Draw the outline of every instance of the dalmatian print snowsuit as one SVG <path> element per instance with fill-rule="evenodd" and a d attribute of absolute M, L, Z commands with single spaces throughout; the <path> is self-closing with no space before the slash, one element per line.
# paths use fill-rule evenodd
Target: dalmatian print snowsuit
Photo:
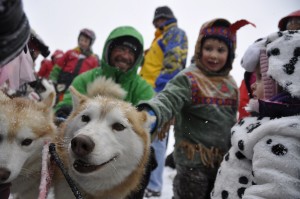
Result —
<path fill-rule="evenodd" d="M 300 98 L 300 79 L 299 81 L 300 73 L 300 31 L 285 31 L 283 32 L 279 32 L 272 35 L 268 37 L 267 42 L 267 53 L 269 57 L 269 68 L 267 74 L 271 77 L 281 86 L 294 96 Z"/>
<path fill-rule="evenodd" d="M 242 120 L 232 128 L 232 146 L 230 150 L 225 156 L 218 173 L 217 180 L 212 194 L 212 198 L 229 198 L 233 199 L 238 198 L 284 198 L 295 199 L 300 197 L 300 116 L 293 116 L 291 117 L 285 117 L 276 119 L 272 119 L 268 117 L 261 118 L 257 117 L 250 117 Z"/>
<path fill-rule="evenodd" d="M 300 114 L 293 116 L 273 118 L 267 117 L 248 117 L 241 120 L 232 128 L 231 133 L 232 134 L 231 141 L 232 147 L 224 157 L 218 172 L 213 191 L 211 193 L 211 198 L 216 199 L 227 199 L 225 198 L 236 199 L 240 198 L 249 199 L 300 199 Z M 296 31 L 284 31 L 269 36 L 267 40 L 266 47 L 269 59 L 269 68 L 267 73 L 280 85 L 288 91 L 291 95 L 300 98 L 300 33 Z"/>

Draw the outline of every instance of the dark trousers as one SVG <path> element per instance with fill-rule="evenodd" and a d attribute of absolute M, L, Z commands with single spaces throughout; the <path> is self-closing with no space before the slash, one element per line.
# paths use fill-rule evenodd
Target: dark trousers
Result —
<path fill-rule="evenodd" d="M 173 189 L 174 199 L 209 199 L 210 197 L 210 192 L 212 191 L 217 171 L 217 169 L 210 169 L 205 167 L 199 168 L 190 168 L 177 165 L 176 164 L 176 169 L 177 173 L 173 181 Z"/>

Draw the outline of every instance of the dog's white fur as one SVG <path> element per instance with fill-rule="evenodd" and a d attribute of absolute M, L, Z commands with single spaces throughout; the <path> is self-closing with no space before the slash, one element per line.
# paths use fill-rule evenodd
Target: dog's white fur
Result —
<path fill-rule="evenodd" d="M 30 199 L 38 197 L 41 173 L 42 157 L 42 149 L 45 142 L 53 140 L 56 133 L 56 128 L 53 121 L 52 104 L 55 99 L 53 94 L 48 96 L 50 97 L 41 102 L 35 102 L 31 100 L 23 98 L 16 98 L 10 99 L 5 94 L 0 91 L 0 183 L 12 182 L 11 192 L 17 194 L 19 198 Z"/>
<path fill-rule="evenodd" d="M 149 128 L 153 118 L 146 113 L 137 111 L 135 107 L 119 98 L 124 98 L 126 93 L 115 82 L 101 78 L 96 80 L 94 85 L 90 85 L 88 95 L 94 95 L 100 92 L 100 95 L 90 98 L 79 93 L 72 87 L 70 87 L 73 99 L 73 111 L 67 120 L 63 125 L 60 133 L 61 137 L 57 144 L 58 148 L 57 150 L 62 159 L 71 177 L 78 186 L 84 198 L 118 199 L 124 198 L 132 191 L 139 188 L 140 180 L 144 172 L 145 166 L 148 160 L 150 143 Z M 58 199 L 74 197 L 73 193 L 60 172 L 56 171 L 54 182 L 55 196 Z M 85 166 L 78 163 L 79 159 Z"/>
<path fill-rule="evenodd" d="M 126 91 L 122 89 L 120 85 L 115 83 L 111 78 L 108 79 L 100 77 L 101 78 L 98 78 L 88 85 L 87 92 L 87 96 L 92 97 L 99 96 L 97 95 L 103 96 L 110 97 L 118 99 L 124 99 L 127 93 Z"/>

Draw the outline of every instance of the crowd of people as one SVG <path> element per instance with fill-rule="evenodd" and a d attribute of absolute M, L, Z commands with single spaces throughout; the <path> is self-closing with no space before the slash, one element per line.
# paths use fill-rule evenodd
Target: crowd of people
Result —
<path fill-rule="evenodd" d="M 58 49 L 51 54 L 50 60 L 46 59 L 50 52 L 48 46 L 30 26 L 22 7 L 22 0 L 17 0 L 14 5 L 5 3 L 0 14 L 0 20 L 7 23 L 0 35 L 0 89 L 11 97 L 20 96 L 40 101 L 51 91 L 56 93 L 57 99 L 53 107 L 56 116 L 61 121 L 67 118 L 72 110 L 72 99 L 68 88 L 72 85 L 79 93 L 86 94 L 89 85 L 101 77 L 110 78 L 122 87 L 127 93 L 124 100 L 156 117 L 151 130 L 151 143 L 152 152 L 139 188 L 130 194 L 126 199 L 138 199 L 162 196 L 163 172 L 170 125 L 174 126 L 175 142 L 173 156 L 176 172 L 173 182 L 173 199 L 240 198 L 299 198 L 300 192 L 299 162 L 300 158 L 299 144 L 300 140 L 299 123 L 300 103 L 300 83 L 299 79 L 300 61 L 300 9 L 281 18 L 278 24 L 278 31 L 271 31 L 269 36 L 264 35 L 250 46 L 244 54 L 241 65 L 245 73 L 243 82 L 239 87 L 230 73 L 235 56 L 237 32 L 242 26 L 255 24 L 243 19 L 233 23 L 224 18 L 216 18 L 202 24 L 196 43 L 191 64 L 186 66 L 188 50 L 188 38 L 184 30 L 178 27 L 177 20 L 171 8 L 167 6 L 158 7 L 154 12 L 153 23 L 155 30 L 154 39 L 146 51 L 142 34 L 132 26 L 120 26 L 111 31 L 104 44 L 101 58 L 94 54 L 92 48 L 96 35 L 91 29 L 85 28 L 78 32 L 78 46 L 65 52 Z M 0 184 L 0 198 L 8 199 L 10 183 Z M 41 54 L 44 58 L 39 71 L 34 71 L 35 60 Z"/>

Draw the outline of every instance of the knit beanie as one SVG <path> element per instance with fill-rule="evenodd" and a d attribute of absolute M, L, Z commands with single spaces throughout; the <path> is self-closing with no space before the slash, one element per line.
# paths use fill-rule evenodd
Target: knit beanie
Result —
<path fill-rule="evenodd" d="M 22 0 L 16 0 L 13 1 L 9 0 L 2 0 L 0 6 L 0 63 L 0 67 L 4 66 L 7 63 L 20 54 L 27 42 L 30 34 L 30 28 L 29 23 L 23 9 Z"/>
<path fill-rule="evenodd" d="M 249 24 L 253 25 L 254 27 L 256 26 L 252 23 L 246 20 L 239 20 L 232 24 L 228 21 L 225 19 L 218 19 L 210 26 L 206 28 L 202 29 L 201 34 L 202 34 L 206 37 L 211 36 L 215 36 L 221 38 L 226 41 L 230 41 L 230 43 L 233 43 L 228 47 L 233 47 L 234 50 L 236 47 L 236 34 L 237 30 L 246 25 Z"/>
<path fill-rule="evenodd" d="M 164 6 L 156 8 L 154 15 L 153 24 L 155 20 L 161 18 L 173 19 L 172 18 L 176 19 L 171 9 L 167 6 Z"/>

